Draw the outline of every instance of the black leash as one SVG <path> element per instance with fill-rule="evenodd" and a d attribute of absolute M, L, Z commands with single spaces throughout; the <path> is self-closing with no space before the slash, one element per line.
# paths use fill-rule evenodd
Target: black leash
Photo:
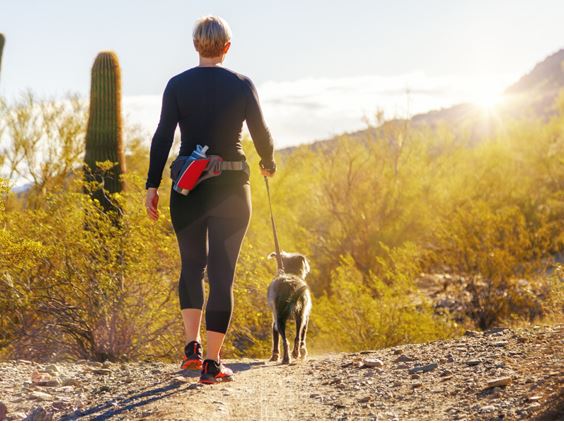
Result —
<path fill-rule="evenodd" d="M 276 256 L 278 268 L 278 273 L 284 272 L 284 268 L 280 251 L 279 243 L 274 219 L 272 209 L 271 199 L 269 186 L 268 177 L 264 176 L 269 204 L 273 233 L 275 246 Z"/>

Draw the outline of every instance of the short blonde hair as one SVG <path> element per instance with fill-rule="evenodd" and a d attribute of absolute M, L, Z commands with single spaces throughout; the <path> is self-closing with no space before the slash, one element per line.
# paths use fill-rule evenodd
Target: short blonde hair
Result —
<path fill-rule="evenodd" d="M 200 18 L 196 21 L 193 32 L 193 40 L 194 46 L 201 56 L 206 57 L 216 57 L 222 55 L 226 43 L 231 40 L 231 29 L 225 20 L 218 16 L 213 16 L 209 15 Z"/>

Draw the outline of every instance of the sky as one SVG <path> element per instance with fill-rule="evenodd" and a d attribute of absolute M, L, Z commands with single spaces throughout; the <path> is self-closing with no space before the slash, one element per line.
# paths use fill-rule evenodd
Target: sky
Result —
<path fill-rule="evenodd" d="M 0 80 L 0 94 L 12 98 L 29 88 L 41 96 L 61 96 L 70 91 L 88 96 L 90 80 L 90 68 L 98 52 L 111 49 L 117 53 L 122 68 L 123 108 L 128 123 L 141 125 L 147 133 L 148 144 L 158 122 L 162 92 L 171 77 L 199 63 L 191 38 L 194 21 L 205 14 L 219 15 L 228 21 L 233 33 L 232 45 L 223 66 L 251 77 L 257 87 L 264 114 L 278 148 L 323 139 L 342 132 L 362 129 L 378 109 L 382 109 L 387 117 L 402 117 L 467 101 L 478 102 L 492 97 L 532 68 L 535 64 L 564 46 L 564 0 L 488 0 L 459 1 L 409 0 L 380 1 L 349 0 L 345 1 L 291 0 L 280 1 L 216 0 L 197 1 L 181 0 L 104 0 L 88 1 L 66 0 L 0 0 L 0 30 L 6 37 Z"/>

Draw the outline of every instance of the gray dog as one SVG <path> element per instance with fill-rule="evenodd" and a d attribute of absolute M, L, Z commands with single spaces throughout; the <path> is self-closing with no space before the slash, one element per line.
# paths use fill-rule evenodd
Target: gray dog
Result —
<path fill-rule="evenodd" d="M 279 334 L 282 338 L 283 346 L 283 364 L 290 364 L 289 345 L 286 335 L 286 323 L 291 316 L 296 322 L 296 334 L 292 354 L 295 359 L 301 358 L 305 359 L 307 355 L 306 340 L 307 327 L 312 307 L 310 291 L 305 279 L 310 270 L 309 264 L 305 256 L 295 253 L 280 252 L 285 271 L 273 279 L 268 288 L 267 299 L 273 314 L 273 325 L 272 330 L 273 336 L 272 355 L 269 361 L 279 361 Z M 270 253 L 268 258 L 276 258 L 276 253 Z"/>

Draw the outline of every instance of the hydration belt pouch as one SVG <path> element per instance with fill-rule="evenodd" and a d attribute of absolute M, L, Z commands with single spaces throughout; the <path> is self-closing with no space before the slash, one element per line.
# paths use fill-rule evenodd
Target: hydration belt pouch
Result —
<path fill-rule="evenodd" d="M 222 157 L 215 155 L 208 155 L 207 158 L 195 159 L 190 156 L 179 156 L 170 164 L 171 177 L 173 184 L 173 189 L 177 192 L 183 195 L 187 195 L 192 190 L 202 181 L 220 175 L 223 170 L 236 170 L 243 171 L 250 175 L 250 170 L 246 161 L 224 161 Z"/>

